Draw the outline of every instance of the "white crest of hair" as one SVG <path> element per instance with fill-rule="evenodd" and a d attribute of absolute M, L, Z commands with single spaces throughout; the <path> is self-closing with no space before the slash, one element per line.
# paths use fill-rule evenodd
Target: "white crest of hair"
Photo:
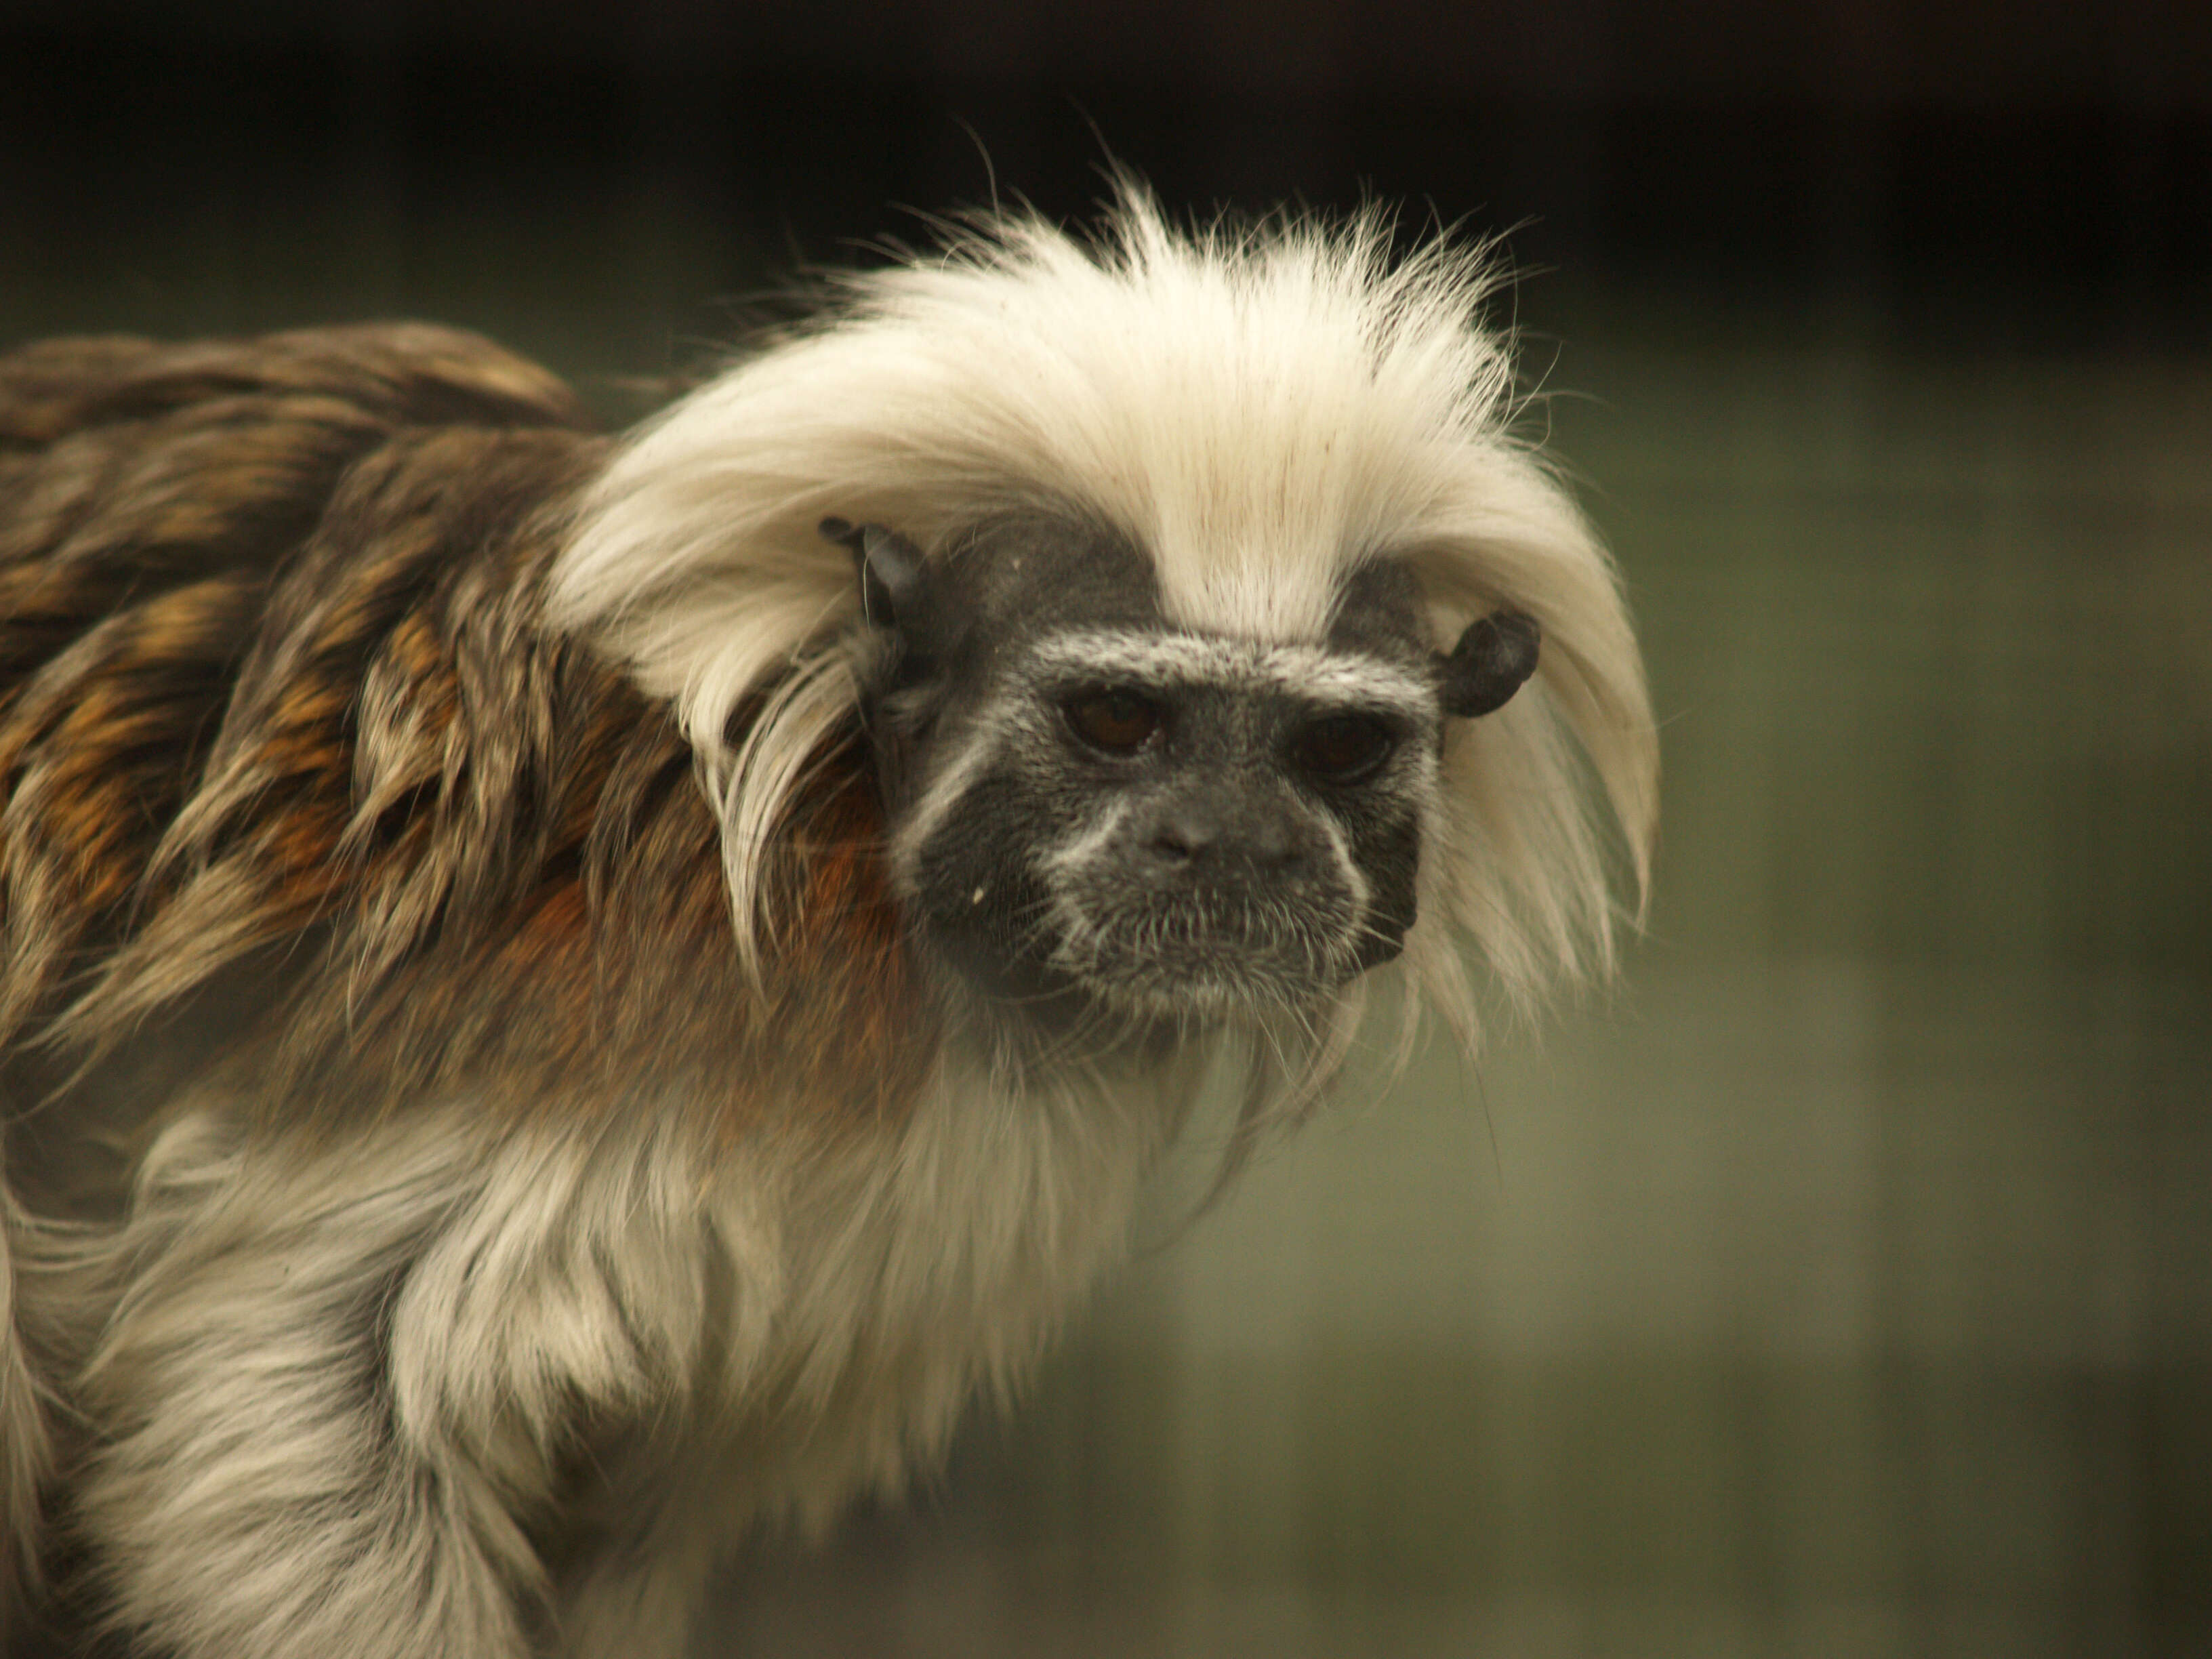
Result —
<path fill-rule="evenodd" d="M 1454 725 L 1407 965 L 1466 1036 L 1474 1018 L 1455 949 L 1425 940 L 1438 928 L 1474 937 L 1511 997 L 1610 965 L 1615 915 L 1608 842 L 1624 849 L 1634 902 L 1644 893 L 1656 794 L 1656 742 L 1640 667 L 1612 566 L 1567 496 L 1511 426 L 1518 410 L 1510 352 L 1480 315 L 1497 275 L 1484 249 L 1442 240 L 1395 259 L 1388 216 L 1370 210 L 1338 225 L 1299 216 L 1180 232 L 1139 186 L 1125 182 L 1098 234 L 1084 240 L 1030 216 L 988 218 L 931 257 L 846 280 L 842 303 L 671 407 L 615 457 L 591 491 L 552 578 L 554 615 L 628 661 L 645 690 L 673 699 L 721 809 L 736 923 L 748 950 L 759 936 L 756 854 L 847 705 L 861 607 L 849 556 L 817 532 L 825 515 L 892 526 L 933 556 L 977 520 L 1025 504 L 1086 514 L 1115 528 L 1153 560 L 1170 621 L 1194 633 L 1282 644 L 1322 641 L 1346 573 L 1376 555 L 1404 558 L 1421 582 L 1439 644 L 1500 605 L 1533 614 L 1545 639 L 1534 684 L 1495 715 Z M 764 698 L 733 751 L 723 737 L 734 709 Z M 1613 823 L 1586 799 L 1591 774 Z"/>

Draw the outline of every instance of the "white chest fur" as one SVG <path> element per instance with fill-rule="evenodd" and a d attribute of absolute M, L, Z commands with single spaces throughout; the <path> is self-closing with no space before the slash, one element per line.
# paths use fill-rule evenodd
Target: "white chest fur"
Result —
<path fill-rule="evenodd" d="M 374 1626 L 392 1575 L 432 1575 L 450 1612 L 422 1653 L 521 1651 L 515 1607 L 548 1601 L 568 1652 L 672 1653 L 711 1559 L 748 1522 L 775 1511 L 819 1522 L 859 1486 L 890 1482 L 939 1449 L 975 1389 L 1009 1383 L 1121 1243 L 1143 1176 L 1181 1119 L 1195 1065 L 1120 1079 L 1086 1072 L 1016 1092 L 960 1061 L 945 1063 L 904 1122 L 854 1129 L 833 1143 L 771 1125 L 709 1156 L 672 1113 L 632 1112 L 590 1130 L 483 1124 L 456 1103 L 333 1146 L 249 1146 L 216 1107 L 173 1123 L 147 1158 L 132 1214 L 118 1232 L 44 1278 L 44 1291 L 100 1335 L 84 1372 L 83 1401 L 100 1436 L 81 1492 L 86 1521 L 134 1560 L 125 1615 L 190 1624 L 210 1651 L 325 1652 L 410 1652 Z M 593 1557 L 548 1570 L 529 1542 L 589 1436 L 629 1425 L 654 1449 L 630 1474 L 673 1474 L 666 1489 L 616 1495 L 618 1533 Z M 317 1522 L 272 1540 L 268 1518 L 286 1505 Z M 434 1529 L 411 1519 L 428 1501 L 447 1516 Z"/>

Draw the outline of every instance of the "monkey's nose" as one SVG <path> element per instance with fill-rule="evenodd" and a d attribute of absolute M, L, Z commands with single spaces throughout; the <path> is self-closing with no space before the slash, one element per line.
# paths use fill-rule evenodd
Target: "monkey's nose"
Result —
<path fill-rule="evenodd" d="M 1145 848 L 1161 862 L 1170 865 L 1188 864 L 1209 853 L 1220 834 L 1220 826 L 1217 816 L 1199 811 L 1189 803 L 1178 803 L 1157 815 L 1144 842 Z"/>
<path fill-rule="evenodd" d="M 1239 865 L 1279 875 L 1293 871 L 1304 861 L 1301 848 L 1290 827 L 1278 813 L 1264 811 L 1233 811 L 1214 803 L 1188 799 L 1174 802 L 1156 813 L 1141 841 L 1142 848 L 1162 869 L 1175 872 Z"/>

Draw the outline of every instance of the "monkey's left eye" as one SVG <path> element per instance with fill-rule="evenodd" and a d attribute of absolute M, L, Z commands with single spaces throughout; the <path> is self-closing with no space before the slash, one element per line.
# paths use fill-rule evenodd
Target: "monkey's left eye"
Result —
<path fill-rule="evenodd" d="M 1080 693 L 1066 704 L 1066 717 L 1077 734 L 1093 748 L 1118 757 L 1133 754 L 1146 747 L 1158 732 L 1164 719 L 1160 706 L 1147 696 L 1125 688 L 1109 688 Z"/>
<path fill-rule="evenodd" d="M 1364 714 L 1328 715 L 1305 725 L 1292 739 L 1292 754 L 1297 764 L 1310 775 L 1326 783 L 1347 784 L 1360 781 L 1380 769 L 1396 747 L 1397 733 L 1386 723 Z"/>

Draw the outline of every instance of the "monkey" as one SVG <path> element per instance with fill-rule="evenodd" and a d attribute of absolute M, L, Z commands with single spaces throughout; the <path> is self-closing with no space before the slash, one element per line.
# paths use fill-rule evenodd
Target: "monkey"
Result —
<path fill-rule="evenodd" d="M 763 1526 L 812 1527 L 931 1467 L 972 1401 L 1008 1396 L 1126 1243 L 1139 1194 L 1209 1090 L 1234 1093 L 1233 1150 L 1288 1131 L 1342 1086 L 1363 1028 L 1400 1007 L 1390 1055 L 1430 1017 L 1471 1049 L 1486 997 L 1516 1008 L 1609 972 L 1649 890 L 1656 734 L 1619 571 L 1522 423 L 1512 342 L 1486 321 L 1498 260 L 1448 236 L 1403 252 L 1383 210 L 1182 225 L 1128 182 L 1088 228 L 1008 212 L 954 224 L 938 248 L 830 282 L 816 313 L 767 334 L 633 430 L 608 434 L 555 375 L 467 332 L 397 322 L 174 344 L 113 337 L 32 343 L 0 357 L 0 1648 L 202 1659 L 659 1659 L 684 1652 L 717 1562 Z"/>

